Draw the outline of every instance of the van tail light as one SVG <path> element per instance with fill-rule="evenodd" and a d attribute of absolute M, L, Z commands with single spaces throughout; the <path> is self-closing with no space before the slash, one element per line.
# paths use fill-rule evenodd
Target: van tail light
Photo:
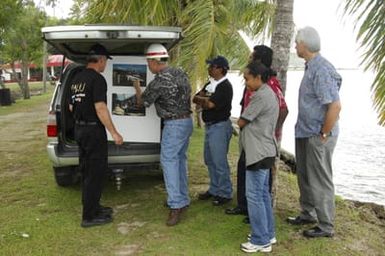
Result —
<path fill-rule="evenodd" d="M 47 126 L 47 136 L 50 137 L 57 137 L 58 133 L 57 129 L 56 114 L 54 111 L 50 111 L 48 115 Z"/>

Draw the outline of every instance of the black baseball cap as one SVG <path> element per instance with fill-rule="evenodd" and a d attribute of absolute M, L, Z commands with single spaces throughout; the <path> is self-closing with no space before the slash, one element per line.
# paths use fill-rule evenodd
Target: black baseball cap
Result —
<path fill-rule="evenodd" d="M 214 65 L 221 68 L 228 70 L 229 68 L 229 64 L 226 58 L 222 56 L 218 56 L 210 60 L 206 60 L 206 63 L 210 65 Z"/>
<path fill-rule="evenodd" d="M 109 59 L 113 59 L 112 58 L 109 54 L 105 47 L 100 44 L 96 44 L 92 46 L 88 54 L 91 55 L 99 55 L 106 56 L 108 60 Z"/>

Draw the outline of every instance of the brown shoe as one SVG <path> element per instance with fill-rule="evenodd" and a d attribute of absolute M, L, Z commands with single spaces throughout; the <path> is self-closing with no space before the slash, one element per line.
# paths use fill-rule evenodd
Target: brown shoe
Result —
<path fill-rule="evenodd" d="M 180 209 L 170 209 L 170 210 L 167 222 L 166 223 L 167 226 L 173 226 L 177 224 L 180 220 L 181 215 L 183 208 L 178 208 Z"/>

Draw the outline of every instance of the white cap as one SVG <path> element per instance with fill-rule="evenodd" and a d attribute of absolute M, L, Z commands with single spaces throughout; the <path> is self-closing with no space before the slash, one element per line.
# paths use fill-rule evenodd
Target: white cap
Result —
<path fill-rule="evenodd" d="M 146 53 L 146 57 L 147 59 L 151 59 L 168 58 L 169 56 L 167 50 L 162 44 L 152 44 L 147 48 Z"/>

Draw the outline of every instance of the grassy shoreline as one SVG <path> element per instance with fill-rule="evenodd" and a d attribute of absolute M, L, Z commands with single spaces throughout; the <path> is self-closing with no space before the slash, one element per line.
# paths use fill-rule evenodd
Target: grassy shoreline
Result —
<path fill-rule="evenodd" d="M 3 134 L 0 163 L 0 255 L 245 255 L 239 249 L 239 244 L 245 242 L 249 229 L 248 225 L 242 224 L 242 216 L 228 216 L 224 214 L 225 207 L 213 207 L 210 202 L 197 201 L 197 193 L 207 189 L 208 177 L 202 155 L 204 130 L 195 128 L 189 149 L 189 186 L 192 203 L 181 223 L 174 227 L 166 227 L 165 222 L 168 210 L 162 206 L 166 195 L 161 172 L 146 172 L 133 171 L 123 182 L 122 189 L 118 192 L 113 181 L 107 181 L 103 197 L 103 204 L 114 207 L 114 222 L 108 225 L 87 229 L 80 228 L 81 205 L 80 198 L 80 186 L 65 188 L 56 186 L 51 167 L 46 155 L 45 122 L 49 97 L 43 95 L 31 97 L 36 101 L 28 100 L 25 108 L 18 108 L 18 101 L 9 113 L 0 113 L 0 125 L 13 136 Z M 298 192 L 295 175 L 285 172 L 279 172 L 279 179 L 277 205 L 275 212 L 278 244 L 273 247 L 272 255 L 384 255 L 385 247 L 384 220 L 378 219 L 370 208 L 358 208 L 355 203 L 337 197 L 336 236 L 331 239 L 326 238 L 311 240 L 302 237 L 302 228 L 290 226 L 284 222 L 286 217 L 298 213 Z M 234 188 L 236 183 L 237 137 L 233 137 L 229 157 Z M 17 112 L 18 119 L 12 119 Z M 235 204 L 235 200 L 227 206 Z"/>

